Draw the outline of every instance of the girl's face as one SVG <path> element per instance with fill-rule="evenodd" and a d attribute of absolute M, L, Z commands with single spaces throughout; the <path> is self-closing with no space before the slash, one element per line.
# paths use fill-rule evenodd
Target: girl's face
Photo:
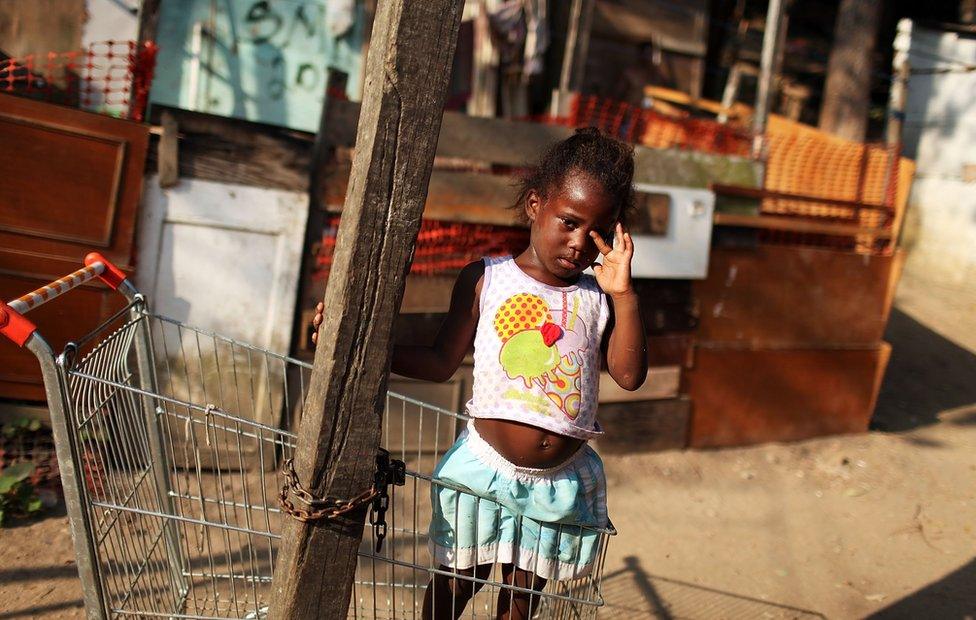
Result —
<path fill-rule="evenodd" d="M 605 239 L 611 238 L 612 231 L 619 214 L 602 186 L 587 173 L 578 171 L 570 171 L 565 177 L 561 187 L 553 188 L 548 197 L 543 198 L 535 191 L 529 192 L 525 207 L 531 225 L 530 244 L 538 260 L 547 272 L 561 281 L 574 281 L 582 271 L 592 265 L 599 253 L 590 235 L 592 230 Z"/>

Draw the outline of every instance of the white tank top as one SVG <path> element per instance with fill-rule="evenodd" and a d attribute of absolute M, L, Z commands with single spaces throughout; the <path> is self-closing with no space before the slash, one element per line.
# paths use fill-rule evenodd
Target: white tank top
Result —
<path fill-rule="evenodd" d="M 592 275 L 581 275 L 576 285 L 564 287 L 546 285 L 525 274 L 511 256 L 484 259 L 485 267 L 480 298 L 480 316 L 474 340 L 473 396 L 466 407 L 471 417 L 513 420 L 575 438 L 590 439 L 603 433 L 596 420 L 600 366 L 600 346 L 609 313 L 606 299 Z"/>

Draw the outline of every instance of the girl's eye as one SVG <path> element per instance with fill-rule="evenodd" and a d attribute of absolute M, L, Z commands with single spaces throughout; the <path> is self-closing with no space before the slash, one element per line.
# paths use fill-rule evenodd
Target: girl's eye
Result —
<path fill-rule="evenodd" d="M 566 218 L 560 218 L 561 221 L 564 226 L 571 230 L 575 229 L 576 225 L 573 221 Z"/>

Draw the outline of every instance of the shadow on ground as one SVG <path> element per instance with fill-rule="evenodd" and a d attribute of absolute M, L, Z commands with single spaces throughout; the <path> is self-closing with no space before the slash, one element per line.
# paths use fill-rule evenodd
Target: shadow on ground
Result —
<path fill-rule="evenodd" d="M 37 615 L 45 613 L 62 612 L 69 609 L 76 610 L 80 608 L 84 603 L 79 599 L 67 601 L 45 605 L 39 605 L 28 608 L 5 612 L 0 612 L 0 619 L 4 620 L 16 618 L 32 618 Z"/>
<path fill-rule="evenodd" d="M 629 556 L 624 559 L 625 567 L 606 574 L 603 581 L 603 592 L 607 606 L 601 615 L 606 617 L 651 618 L 666 620 L 681 618 L 721 618 L 732 619 L 763 618 L 822 619 L 826 617 L 818 612 L 793 607 L 687 582 L 649 574 L 641 566 L 639 557 Z"/>
<path fill-rule="evenodd" d="M 945 577 L 869 616 L 870 620 L 887 620 L 921 618 L 963 619 L 976 617 L 976 593 L 973 586 L 976 582 L 976 558 Z"/>
<path fill-rule="evenodd" d="M 976 355 L 945 338 L 896 308 L 893 307 L 884 337 L 892 346 L 892 354 L 879 395 L 871 426 L 873 430 L 898 432 L 938 423 L 940 414 L 949 410 L 963 410 L 954 412 L 952 423 L 976 425 Z"/>

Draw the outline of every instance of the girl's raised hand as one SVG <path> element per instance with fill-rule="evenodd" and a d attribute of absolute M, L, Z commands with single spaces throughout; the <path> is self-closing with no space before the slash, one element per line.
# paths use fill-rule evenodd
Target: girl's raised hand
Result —
<path fill-rule="evenodd" d="M 633 242 L 629 233 L 624 228 L 622 224 L 618 222 L 615 227 L 613 247 L 609 246 L 600 236 L 597 232 L 591 230 L 590 235 L 602 256 L 602 262 L 593 264 L 593 270 L 599 285 L 606 294 L 612 297 L 633 294 L 633 287 L 631 277 L 631 263 L 633 255 Z"/>

